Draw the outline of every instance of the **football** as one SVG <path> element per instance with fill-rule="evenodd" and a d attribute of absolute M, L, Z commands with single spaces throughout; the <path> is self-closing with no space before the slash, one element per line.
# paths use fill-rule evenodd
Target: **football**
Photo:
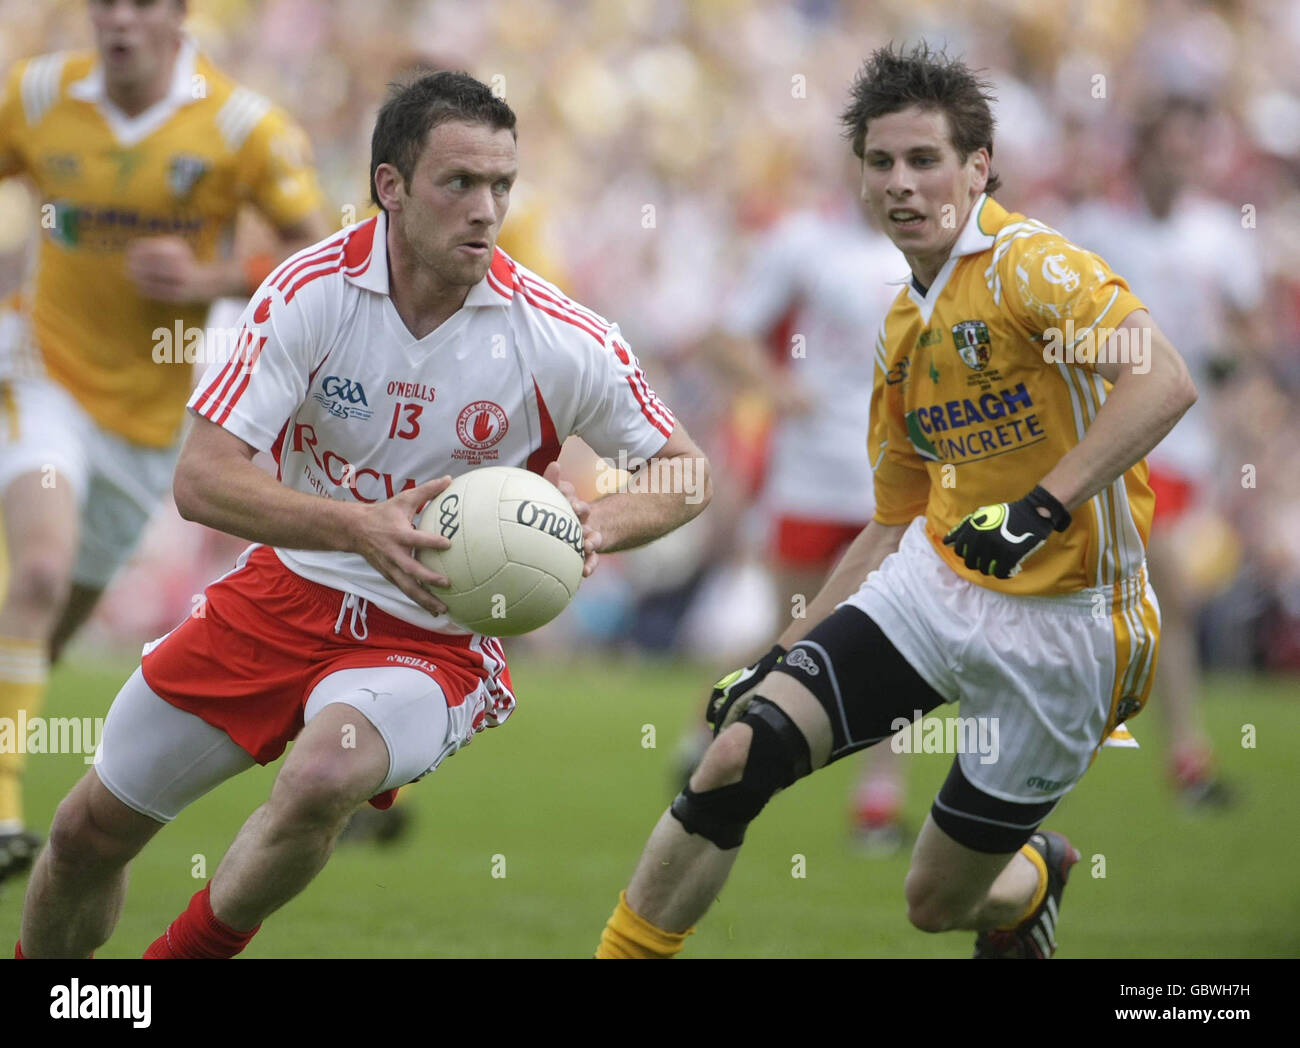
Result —
<path fill-rule="evenodd" d="M 445 550 L 420 550 L 417 555 L 427 567 L 448 577 L 452 586 L 430 590 L 447 606 L 450 618 L 463 628 L 491 636 L 512 636 L 530 632 L 555 618 L 574 596 L 581 580 L 584 561 L 582 526 L 565 495 L 542 477 L 517 467 L 484 467 L 462 475 L 426 506 L 417 527 L 449 539 L 451 546 Z"/>

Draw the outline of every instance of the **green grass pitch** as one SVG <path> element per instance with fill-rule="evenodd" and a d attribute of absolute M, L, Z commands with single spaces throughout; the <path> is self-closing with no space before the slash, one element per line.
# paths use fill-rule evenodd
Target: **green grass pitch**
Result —
<path fill-rule="evenodd" d="M 308 890 L 268 920 L 245 954 L 252 957 L 588 957 L 650 830 L 672 796 L 673 751 L 682 730 L 698 716 L 712 674 L 685 664 L 606 658 L 556 661 L 520 656 L 511 666 L 521 705 L 507 725 L 488 732 L 407 793 L 414 831 L 396 846 L 343 845 Z M 1225 774 L 1242 791 L 1241 805 L 1226 814 L 1189 816 L 1177 806 L 1164 780 L 1158 715 L 1150 710 L 1133 723 L 1141 751 L 1107 751 L 1047 824 L 1068 834 L 1085 856 L 1073 872 L 1060 924 L 1060 957 L 1215 957 L 1300 955 L 1300 817 L 1295 799 L 1300 713 L 1294 681 L 1217 678 L 1210 683 L 1207 714 Z M 776 797 L 752 828 L 729 884 L 684 951 L 690 957 L 966 957 L 974 939 L 970 933 L 924 935 L 907 924 L 901 895 L 907 857 L 868 859 L 853 851 L 846 833 L 847 800 L 856 762 L 850 758 Z M 242 821 L 268 794 L 275 768 L 254 769 L 210 793 L 161 833 L 133 864 L 125 915 L 98 957 L 138 957 L 211 874 Z M 50 717 L 102 715 L 132 663 L 81 658 L 56 671 L 45 713 Z M 80 756 L 29 756 L 28 812 L 42 830 L 62 795 L 87 768 Z M 949 756 L 910 756 L 909 824 L 918 826 L 948 768 Z M 0 885 L 0 943 L 17 937 L 23 881 Z M 1254 726 L 1254 748 L 1241 745 L 1246 724 Z"/>

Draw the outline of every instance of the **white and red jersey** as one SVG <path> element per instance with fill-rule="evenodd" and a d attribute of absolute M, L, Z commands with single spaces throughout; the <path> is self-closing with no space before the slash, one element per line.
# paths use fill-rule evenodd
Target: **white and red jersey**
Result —
<path fill-rule="evenodd" d="M 873 232 L 856 212 L 836 215 L 807 210 L 788 217 L 757 243 L 748 272 L 723 311 L 722 329 L 760 341 L 778 341 L 785 372 L 815 403 L 811 413 L 781 419 L 775 431 L 763 500 L 773 513 L 865 525 L 874 511 L 872 474 L 867 449 L 875 338 L 882 320 L 909 274 L 905 257 L 881 234 Z"/>
<path fill-rule="evenodd" d="M 422 340 L 413 338 L 390 300 L 385 215 L 381 214 L 300 252 L 281 265 L 252 297 L 242 316 L 238 346 L 229 363 L 212 365 L 189 401 L 190 408 L 276 460 L 280 482 L 300 492 L 371 504 L 444 474 L 455 476 L 481 465 L 519 466 L 540 473 L 557 457 L 564 438 L 577 433 L 602 456 L 649 459 L 660 451 L 675 427 L 674 416 L 656 396 L 616 326 L 583 307 L 497 249 L 486 277 L 470 290 L 462 308 Z M 413 603 L 357 553 L 276 549 L 285 566 L 304 578 L 362 597 L 397 618 L 440 633 L 465 634 L 446 617 L 434 617 Z"/>

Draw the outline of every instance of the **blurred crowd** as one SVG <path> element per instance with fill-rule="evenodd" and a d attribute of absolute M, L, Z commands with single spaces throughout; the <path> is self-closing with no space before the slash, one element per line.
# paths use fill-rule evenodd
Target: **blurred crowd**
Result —
<path fill-rule="evenodd" d="M 191 0 L 189 26 L 205 51 L 234 77 L 285 107 L 311 136 L 321 177 L 341 223 L 357 220 L 368 205 L 369 132 L 387 82 L 419 67 L 464 68 L 503 93 L 519 116 L 520 175 L 504 246 L 578 300 L 619 323 L 659 392 L 712 457 L 718 508 L 651 549 L 606 559 L 572 611 L 549 629 L 550 644 L 598 641 L 710 655 L 729 645 L 741 651 L 774 634 L 763 573 L 763 512 L 751 502 L 773 405 L 723 379 L 702 351 L 758 237 L 786 213 L 838 201 L 854 191 L 855 166 L 838 124 L 853 74 L 873 47 L 925 38 L 985 70 L 997 97 L 994 163 L 1004 206 L 1064 227 L 1087 201 L 1131 199 L 1144 115 L 1167 95 L 1195 99 L 1206 112 L 1194 188 L 1241 216 L 1242 248 L 1262 272 L 1261 311 L 1249 346 L 1225 333 L 1216 389 L 1214 498 L 1186 530 L 1186 570 L 1207 597 L 1203 649 L 1219 664 L 1300 668 L 1300 472 L 1291 463 L 1300 429 L 1300 255 L 1300 7 L 1291 0 L 801 0 Z M 166 518 L 98 616 L 101 636 L 137 637 L 167 630 L 232 545 Z M 84 0 L 0 0 L 0 71 L 21 57 L 90 42 Z M 1 237 L 10 245 L 31 233 L 14 216 L 36 212 L 0 186 Z M 868 368 L 875 331 L 864 331 L 862 361 Z"/>

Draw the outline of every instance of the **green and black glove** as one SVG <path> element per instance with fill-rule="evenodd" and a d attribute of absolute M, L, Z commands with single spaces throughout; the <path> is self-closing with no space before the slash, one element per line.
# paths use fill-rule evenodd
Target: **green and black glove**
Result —
<path fill-rule="evenodd" d="M 752 665 L 732 672 L 720 679 L 713 687 L 706 713 L 706 720 L 715 736 L 741 716 L 749 700 L 749 694 L 784 657 L 786 650 L 778 644 Z"/>
<path fill-rule="evenodd" d="M 944 544 L 952 546 L 968 568 L 1002 579 L 1010 578 L 1019 573 L 1025 560 L 1043 545 L 1052 531 L 1064 531 L 1071 523 L 1071 515 L 1057 499 L 1040 486 L 1036 486 L 1028 495 L 1015 502 L 986 505 L 969 514 L 944 537 Z M 1039 506 L 1050 511 L 1050 518 L 1043 517 L 1038 511 Z"/>

